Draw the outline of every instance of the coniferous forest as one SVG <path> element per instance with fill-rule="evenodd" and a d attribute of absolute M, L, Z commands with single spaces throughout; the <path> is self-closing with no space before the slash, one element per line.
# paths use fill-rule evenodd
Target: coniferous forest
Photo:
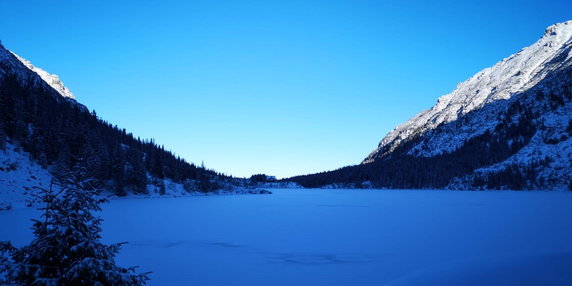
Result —
<path fill-rule="evenodd" d="M 0 81 L 0 148 L 5 149 L 5 136 L 18 144 L 45 168 L 57 173 L 59 168 L 69 168 L 81 162 L 95 162 L 91 171 L 96 179 L 105 189 L 110 190 L 121 197 L 129 192 L 146 193 L 148 183 L 164 193 L 165 188 L 163 179 L 167 178 L 177 183 L 182 183 L 188 191 L 198 191 L 207 192 L 219 188 L 219 182 L 233 178 L 215 172 L 188 162 L 157 144 L 152 140 L 143 140 L 120 128 L 98 118 L 96 114 L 74 100 L 61 97 L 55 90 L 44 84 L 37 85 L 30 81 L 24 83 L 14 74 L 7 74 Z"/>

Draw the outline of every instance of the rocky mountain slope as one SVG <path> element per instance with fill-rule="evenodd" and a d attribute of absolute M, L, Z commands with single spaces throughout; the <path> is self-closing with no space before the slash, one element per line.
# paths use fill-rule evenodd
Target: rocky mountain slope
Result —
<path fill-rule="evenodd" d="M 0 79 L 7 75 L 9 73 L 15 75 L 22 84 L 27 84 L 36 87 L 42 86 L 46 84 L 48 85 L 62 97 L 68 99 L 75 99 L 75 98 L 69 89 L 62 82 L 57 75 L 48 73 L 48 72 L 40 68 L 36 67 L 29 61 L 19 56 L 5 48 L 4 46 L 0 45 Z"/>
<path fill-rule="evenodd" d="M 395 129 L 382 139 L 379 145 L 360 165 L 347 167 L 330 172 L 291 178 L 302 185 L 316 187 L 335 184 L 397 188 L 507 189 L 572 189 L 572 20 L 549 26 L 539 41 L 489 68 L 485 69 L 461 84 L 451 93 L 440 98 L 430 110 L 423 111 Z"/>
<path fill-rule="evenodd" d="M 36 67 L 29 61 L 13 53 L 12 53 L 20 62 L 30 70 L 34 72 L 39 75 L 41 79 L 49 85 L 55 90 L 63 97 L 68 98 L 75 99 L 75 98 L 69 89 L 62 82 L 57 75 L 48 73 L 48 72 L 40 68 Z"/>
<path fill-rule="evenodd" d="M 431 109 L 423 111 L 397 127 L 383 138 L 377 147 L 362 163 L 367 163 L 382 157 L 393 150 L 403 142 L 421 135 L 444 123 L 448 123 L 484 106 L 496 101 L 510 98 L 514 95 L 529 89 L 537 84 L 549 74 L 563 67 L 554 63 L 554 59 L 563 60 L 569 57 L 569 50 L 572 43 L 572 20 L 554 25 L 547 28 L 540 40 L 494 65 L 479 72 L 465 82 L 459 84 L 454 91 L 439 98 L 437 102 Z M 436 137 L 434 145 L 439 147 L 417 151 L 416 155 L 430 156 L 457 149 L 467 137 L 480 134 L 485 131 L 483 129 L 464 132 L 464 136 L 458 136 L 445 140 Z M 491 126 L 495 124 L 494 120 L 487 121 Z"/>

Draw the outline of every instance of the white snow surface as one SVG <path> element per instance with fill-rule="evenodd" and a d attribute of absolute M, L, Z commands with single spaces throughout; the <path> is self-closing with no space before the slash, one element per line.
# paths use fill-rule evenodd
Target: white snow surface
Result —
<path fill-rule="evenodd" d="M 116 258 L 121 266 L 140 265 L 139 271 L 152 271 L 150 285 L 395 285 L 572 285 L 572 229 L 568 218 L 572 218 L 572 192 L 453 191 L 379 190 L 274 190 L 271 196 L 203 196 L 199 197 L 138 199 L 132 198 L 119 199 L 103 205 L 103 243 L 128 242 Z M 11 240 L 17 247 L 26 244 L 32 239 L 30 219 L 40 214 L 32 208 L 15 208 L 0 212 L 0 240 Z"/>
<path fill-rule="evenodd" d="M 20 207 L 31 203 L 35 198 L 30 194 L 39 193 L 38 187 L 45 188 L 49 188 L 50 182 L 52 177 L 50 173 L 32 160 L 27 153 L 17 149 L 19 148 L 7 142 L 5 151 L 0 150 L 0 209 L 15 207 Z"/>
<path fill-rule="evenodd" d="M 457 88 L 452 92 L 439 98 L 437 102 L 431 109 L 423 111 L 404 123 L 398 126 L 383 138 L 379 145 L 362 163 L 370 163 L 376 158 L 395 149 L 400 143 L 433 129 L 443 123 L 451 122 L 473 110 L 482 108 L 488 104 L 496 101 L 509 98 L 513 95 L 531 88 L 545 77 L 551 71 L 558 67 L 545 65 L 572 45 L 572 20 L 549 26 L 540 40 L 492 66 L 479 72 L 465 82 L 458 84 Z M 567 54 L 566 59 L 571 58 L 572 54 Z"/>

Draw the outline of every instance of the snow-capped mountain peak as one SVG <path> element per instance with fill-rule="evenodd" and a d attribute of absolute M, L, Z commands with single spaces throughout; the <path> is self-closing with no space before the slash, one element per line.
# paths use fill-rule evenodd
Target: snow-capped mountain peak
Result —
<path fill-rule="evenodd" d="M 569 40 L 572 34 L 572 20 L 571 20 L 564 22 L 555 24 L 548 27 L 545 32 L 543 37 L 555 37 L 557 41 L 564 42 Z"/>
<path fill-rule="evenodd" d="M 35 66 L 29 61 L 23 58 L 12 52 L 11 52 L 14 56 L 28 68 L 37 74 L 47 83 L 58 92 L 61 96 L 68 98 L 75 99 L 71 91 L 67 88 L 56 74 L 52 74 L 42 69 Z"/>
<path fill-rule="evenodd" d="M 542 37 L 537 42 L 506 58 L 494 65 L 479 72 L 464 82 L 460 83 L 454 91 L 439 98 L 433 108 L 421 112 L 406 122 L 398 126 L 383 138 L 379 145 L 362 163 L 368 163 L 390 152 L 403 142 L 413 138 L 435 128 L 441 124 L 453 121 L 471 111 L 481 108 L 485 105 L 498 100 L 507 99 L 513 95 L 528 89 L 538 83 L 548 74 L 557 67 L 550 64 L 552 60 L 560 56 L 571 57 L 570 48 L 572 44 L 572 20 L 549 26 Z"/>

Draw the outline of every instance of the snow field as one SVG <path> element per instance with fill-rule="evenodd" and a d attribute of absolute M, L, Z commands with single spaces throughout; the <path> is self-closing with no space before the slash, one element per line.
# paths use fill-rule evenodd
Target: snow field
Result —
<path fill-rule="evenodd" d="M 435 285 L 572 285 L 572 230 L 569 220 L 572 216 L 572 192 L 478 192 L 390 190 L 288 190 L 273 190 L 274 195 L 184 197 L 180 198 L 118 199 L 102 207 L 104 243 L 128 241 L 117 258 L 120 265 L 140 265 L 142 271 L 153 271 L 149 285 Z M 0 212 L 0 240 L 11 240 L 18 246 L 27 243 L 31 238 L 29 219 L 38 213 L 31 208 L 18 208 Z"/>

